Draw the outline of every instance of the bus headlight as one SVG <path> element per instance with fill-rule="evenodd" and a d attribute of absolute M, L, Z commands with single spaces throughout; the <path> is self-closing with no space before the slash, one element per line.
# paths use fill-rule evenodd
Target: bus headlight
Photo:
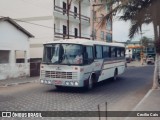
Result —
<path fill-rule="evenodd" d="M 72 86 L 78 86 L 79 84 L 79 82 L 78 81 L 74 82 L 76 81 L 67 81 L 66 80 L 65 85 Z"/>
<path fill-rule="evenodd" d="M 73 87 L 74 83 L 74 82 L 70 82 L 70 83 Z"/>
<path fill-rule="evenodd" d="M 48 84 L 51 84 L 51 80 L 48 80 Z"/>
<path fill-rule="evenodd" d="M 42 80 L 39 81 L 42 83 L 44 83 L 44 81 Z"/>
<path fill-rule="evenodd" d="M 45 84 L 48 84 L 48 82 L 49 81 L 45 80 Z"/>
<path fill-rule="evenodd" d="M 75 86 L 78 86 L 78 82 L 75 82 Z"/>
<path fill-rule="evenodd" d="M 70 85 L 69 84 L 68 80 L 67 82 L 65 82 L 66 85 Z"/>

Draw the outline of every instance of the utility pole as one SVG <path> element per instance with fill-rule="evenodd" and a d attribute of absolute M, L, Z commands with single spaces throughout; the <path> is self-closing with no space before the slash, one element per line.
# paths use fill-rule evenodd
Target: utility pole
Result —
<path fill-rule="evenodd" d="M 92 16 L 92 40 L 94 40 L 94 13 L 95 15 L 94 11 L 94 7 L 93 5 Z"/>
<path fill-rule="evenodd" d="M 94 7 L 97 6 L 102 6 L 104 4 L 93 4 L 92 7 L 93 7 L 92 12 L 92 40 L 96 39 L 95 38 L 95 33 L 94 28 L 95 30 L 94 25 L 94 18 L 96 17 L 95 12 L 95 11 Z"/>
<path fill-rule="evenodd" d="M 80 20 L 79 27 L 79 38 L 81 38 L 81 1 L 79 1 L 79 22 Z"/>
<path fill-rule="evenodd" d="M 67 38 L 69 39 L 69 13 L 72 1 L 73 0 L 70 0 L 70 3 L 69 0 L 67 0 L 67 17 L 68 17 L 67 21 L 67 25 L 68 29 L 67 28 L 68 33 L 67 37 L 68 36 Z"/>

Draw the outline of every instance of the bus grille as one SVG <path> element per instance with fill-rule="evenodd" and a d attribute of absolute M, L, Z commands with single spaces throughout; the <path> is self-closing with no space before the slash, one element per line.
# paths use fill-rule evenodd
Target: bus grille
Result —
<path fill-rule="evenodd" d="M 45 77 L 50 78 L 56 78 L 69 79 L 77 79 L 77 72 L 64 72 L 50 71 L 45 71 Z M 44 73 L 44 72 L 43 71 L 43 73 Z"/>

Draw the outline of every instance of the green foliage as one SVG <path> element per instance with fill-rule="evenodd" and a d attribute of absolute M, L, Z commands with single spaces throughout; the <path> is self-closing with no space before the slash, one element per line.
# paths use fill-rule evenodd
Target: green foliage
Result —
<path fill-rule="evenodd" d="M 144 36 L 144 37 L 141 38 L 140 42 L 144 47 L 148 47 L 149 45 L 149 41 L 150 39 Z"/>

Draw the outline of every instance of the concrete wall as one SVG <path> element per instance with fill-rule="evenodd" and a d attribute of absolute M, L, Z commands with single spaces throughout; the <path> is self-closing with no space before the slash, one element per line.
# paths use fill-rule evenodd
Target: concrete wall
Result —
<path fill-rule="evenodd" d="M 29 63 L 27 63 L 28 59 L 30 58 L 29 51 L 29 40 L 28 36 L 19 30 L 11 24 L 5 21 L 4 22 L 0 22 L 0 50 L 9 50 L 9 62 L 7 63 L 0 63 L 0 80 L 9 78 L 13 78 L 23 76 L 29 76 Z M 15 55 L 16 51 L 23 51 L 25 54 L 25 63 L 16 63 L 16 57 L 15 59 L 16 53 Z"/>
<path fill-rule="evenodd" d="M 20 77 L 24 77 L 29 76 L 30 72 L 29 73 L 30 69 L 29 71 L 29 65 L 30 67 L 29 63 L 25 64 L 21 63 L 17 63 L 15 64 L 0 64 L 0 80 L 7 79 L 15 78 Z"/>

